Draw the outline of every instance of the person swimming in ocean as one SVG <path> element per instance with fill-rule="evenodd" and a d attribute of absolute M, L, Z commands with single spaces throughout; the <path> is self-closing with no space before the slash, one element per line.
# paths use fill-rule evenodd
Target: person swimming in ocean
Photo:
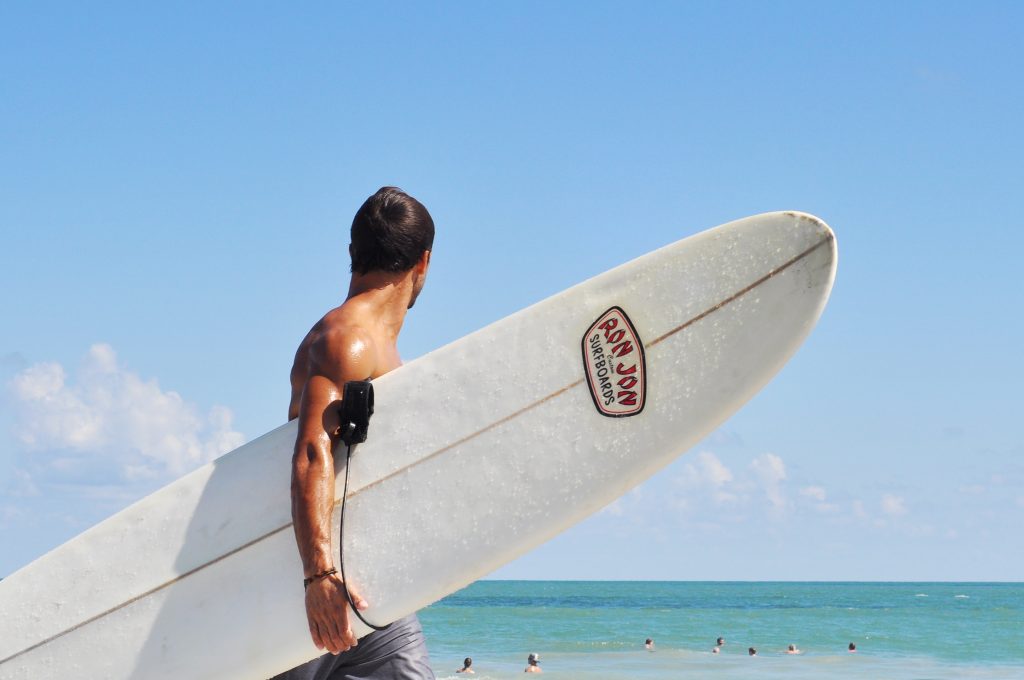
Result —
<path fill-rule="evenodd" d="M 754 647 L 750 647 L 749 649 L 748 647 L 748 655 L 752 657 L 757 655 L 757 651 Z"/>
<path fill-rule="evenodd" d="M 464 660 L 464 664 L 462 668 L 456 671 L 456 673 L 462 673 L 475 674 L 475 671 L 471 667 L 473 662 L 471 657 L 466 657 Z"/>
<path fill-rule="evenodd" d="M 720 647 L 716 646 L 712 649 L 712 654 L 719 654 L 720 652 Z"/>
<path fill-rule="evenodd" d="M 786 654 L 795 655 L 803 653 L 793 644 L 789 644 Z"/>
<path fill-rule="evenodd" d="M 726 640 L 722 637 L 718 637 L 716 641 L 716 646 L 720 648 L 724 646 L 726 642 Z"/>
<path fill-rule="evenodd" d="M 853 642 L 850 642 L 848 646 L 848 652 L 850 653 L 854 653 L 857 651 L 856 646 Z"/>
<path fill-rule="evenodd" d="M 524 670 L 525 673 L 541 673 L 543 672 L 539 664 L 539 655 L 535 653 L 531 653 L 528 657 L 528 666 Z"/>
<path fill-rule="evenodd" d="M 645 641 L 645 649 L 649 651 L 654 651 L 654 643 L 653 639 L 649 638 L 648 637 Z"/>

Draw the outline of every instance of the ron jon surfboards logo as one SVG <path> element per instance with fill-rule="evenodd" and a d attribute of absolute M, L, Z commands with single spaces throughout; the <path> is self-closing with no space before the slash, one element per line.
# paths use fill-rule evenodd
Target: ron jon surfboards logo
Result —
<path fill-rule="evenodd" d="M 613 306 L 603 313 L 591 326 L 584 335 L 582 342 L 583 363 L 590 392 L 597 410 L 603 415 L 611 417 L 628 417 L 639 413 L 644 409 L 646 393 L 646 371 L 643 344 L 628 316 L 619 306 Z"/>

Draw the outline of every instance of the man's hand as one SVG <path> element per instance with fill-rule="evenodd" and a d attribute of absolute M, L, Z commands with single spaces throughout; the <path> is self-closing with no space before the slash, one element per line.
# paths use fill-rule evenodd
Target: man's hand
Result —
<path fill-rule="evenodd" d="M 320 649 L 325 649 L 335 655 L 348 650 L 358 644 L 356 636 L 352 632 L 350 620 L 349 605 L 345 595 L 345 585 L 338 575 L 334 574 L 310 583 L 306 591 L 305 600 L 309 629 L 315 645 Z M 359 611 L 365 610 L 369 604 L 350 586 L 349 592 Z"/>

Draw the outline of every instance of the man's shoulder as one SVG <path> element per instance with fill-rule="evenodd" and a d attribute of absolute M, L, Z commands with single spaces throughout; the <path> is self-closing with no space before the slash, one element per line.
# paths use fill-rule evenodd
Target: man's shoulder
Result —
<path fill-rule="evenodd" d="M 311 372 L 331 375 L 342 371 L 347 374 L 354 372 L 364 378 L 372 373 L 375 354 L 374 340 L 370 332 L 359 324 L 340 321 L 333 323 L 324 323 L 309 337 L 309 360 Z"/>
<path fill-rule="evenodd" d="M 372 335 L 368 329 L 362 324 L 340 320 L 332 323 L 324 322 L 310 336 L 310 348 L 319 351 L 328 352 L 363 347 L 371 347 L 374 342 Z"/>

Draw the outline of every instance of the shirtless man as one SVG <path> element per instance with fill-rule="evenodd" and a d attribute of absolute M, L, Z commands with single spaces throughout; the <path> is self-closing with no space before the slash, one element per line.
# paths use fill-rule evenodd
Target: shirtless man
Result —
<path fill-rule="evenodd" d="M 367 199 L 355 215 L 351 230 L 352 276 L 346 301 L 315 324 L 298 348 L 291 374 L 292 394 L 288 419 L 299 419 L 292 469 L 292 510 L 294 529 L 306 581 L 305 603 L 310 634 L 317 647 L 330 653 L 279 676 L 274 680 L 433 679 L 422 631 L 415 614 L 400 620 L 357 641 L 353 633 L 344 587 L 332 556 L 331 516 L 334 504 L 335 475 L 332 453 L 340 438 L 339 407 L 346 381 L 374 379 L 401 365 L 396 343 L 408 309 L 414 305 L 426 279 L 434 233 L 432 218 L 422 204 L 395 187 L 384 187 Z M 348 590 L 360 611 L 369 605 L 352 587 Z"/>

